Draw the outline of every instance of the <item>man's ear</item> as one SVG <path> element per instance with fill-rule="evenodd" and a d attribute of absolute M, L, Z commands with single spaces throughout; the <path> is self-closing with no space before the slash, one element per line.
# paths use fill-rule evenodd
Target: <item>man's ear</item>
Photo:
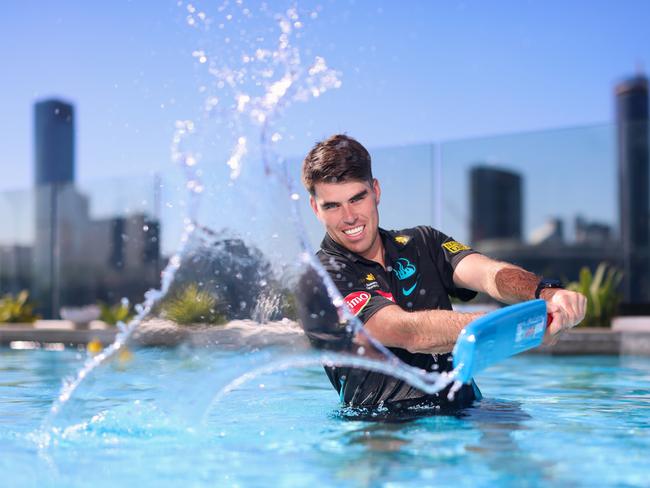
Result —
<path fill-rule="evenodd" d="M 375 177 L 373 180 L 373 191 L 375 195 L 376 204 L 379 204 L 380 200 L 381 190 L 379 183 L 379 182 Z"/>

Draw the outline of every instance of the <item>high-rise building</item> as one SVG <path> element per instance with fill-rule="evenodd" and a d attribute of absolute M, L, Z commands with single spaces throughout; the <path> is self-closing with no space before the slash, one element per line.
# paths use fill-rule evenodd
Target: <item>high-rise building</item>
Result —
<path fill-rule="evenodd" d="M 481 241 L 495 239 L 521 241 L 522 237 L 522 179 L 519 174 L 511 171 L 490 166 L 474 166 L 470 171 L 471 229 L 471 242 L 475 244 Z"/>
<path fill-rule="evenodd" d="M 648 79 L 640 75 L 620 83 L 616 88 L 616 108 L 618 139 L 618 168 L 620 232 L 624 267 L 623 290 L 625 302 L 629 304 L 650 303 L 650 197 L 648 101 Z"/>
<path fill-rule="evenodd" d="M 58 314 L 61 283 L 60 278 L 61 265 L 70 249 L 61 245 L 62 229 L 61 222 L 70 219 L 66 211 L 77 206 L 69 200 L 84 199 L 74 191 L 75 153 L 74 147 L 75 133 L 74 109 L 71 104 L 55 99 L 48 99 L 35 103 L 34 108 L 35 217 L 36 221 L 34 250 L 33 293 L 41 313 L 48 317 L 54 317 Z"/>
<path fill-rule="evenodd" d="M 55 99 L 39 101 L 34 106 L 34 139 L 35 161 L 35 184 L 39 185 L 55 183 L 72 183 L 74 179 L 75 153 L 74 144 L 74 109 L 71 104 Z"/>
<path fill-rule="evenodd" d="M 138 302 L 148 288 L 158 285 L 160 261 L 160 223 L 146 214 L 114 215 L 101 219 L 92 218 L 90 211 L 90 198 L 76 188 L 74 179 L 75 171 L 74 145 L 75 137 L 74 109 L 72 105 L 56 100 L 45 100 L 35 104 L 34 112 L 35 174 L 35 239 L 33 254 L 32 291 L 40 313 L 47 318 L 58 317 L 61 306 L 78 306 L 102 300 L 114 303 L 125 296 Z"/>

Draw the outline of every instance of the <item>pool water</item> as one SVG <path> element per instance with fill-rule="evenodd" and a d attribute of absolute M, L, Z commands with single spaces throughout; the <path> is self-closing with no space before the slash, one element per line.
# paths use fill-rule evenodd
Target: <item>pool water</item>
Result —
<path fill-rule="evenodd" d="M 650 358 L 518 356 L 493 367 L 477 378 L 485 399 L 457 416 L 424 416 L 405 421 L 350 420 L 320 367 L 293 369 L 255 377 L 207 408 L 215 394 L 208 385 L 215 371 L 237 369 L 243 358 L 236 352 L 151 349 L 137 351 L 131 361 L 109 363 L 94 374 L 57 419 L 53 419 L 54 431 L 41 428 L 64 377 L 74 374 L 85 358 L 85 353 L 67 349 L 62 351 L 0 349 L 0 465 L 3 486 L 240 486 L 458 486 L 648 486 L 650 482 Z"/>

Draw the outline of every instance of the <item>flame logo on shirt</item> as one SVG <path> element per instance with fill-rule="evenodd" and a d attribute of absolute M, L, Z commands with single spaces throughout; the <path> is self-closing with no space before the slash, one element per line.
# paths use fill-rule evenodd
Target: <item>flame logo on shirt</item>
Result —
<path fill-rule="evenodd" d="M 399 280 L 404 280 L 412 276 L 416 273 L 417 269 L 408 259 L 404 258 L 400 258 L 395 262 L 395 266 L 393 267 L 393 271 Z"/>

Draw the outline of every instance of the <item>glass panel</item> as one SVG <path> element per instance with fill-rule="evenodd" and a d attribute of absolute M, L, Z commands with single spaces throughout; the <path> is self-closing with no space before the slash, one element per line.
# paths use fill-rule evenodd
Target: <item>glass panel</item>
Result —
<path fill-rule="evenodd" d="M 492 256 L 519 264 L 537 273 L 574 280 L 584 264 L 594 268 L 601 260 L 620 264 L 620 254 L 617 242 L 617 173 L 615 132 L 612 124 L 587 127 L 490 137 L 444 143 L 441 148 L 442 192 L 437 197 L 442 206 L 442 230 Z"/>
<path fill-rule="evenodd" d="M 34 237 L 34 193 L 28 190 L 23 191 L 12 191 L 0 193 L 0 239 L 0 296 L 9 293 L 17 293 L 24 289 L 31 290 L 32 261 L 33 257 L 32 248 Z"/>

